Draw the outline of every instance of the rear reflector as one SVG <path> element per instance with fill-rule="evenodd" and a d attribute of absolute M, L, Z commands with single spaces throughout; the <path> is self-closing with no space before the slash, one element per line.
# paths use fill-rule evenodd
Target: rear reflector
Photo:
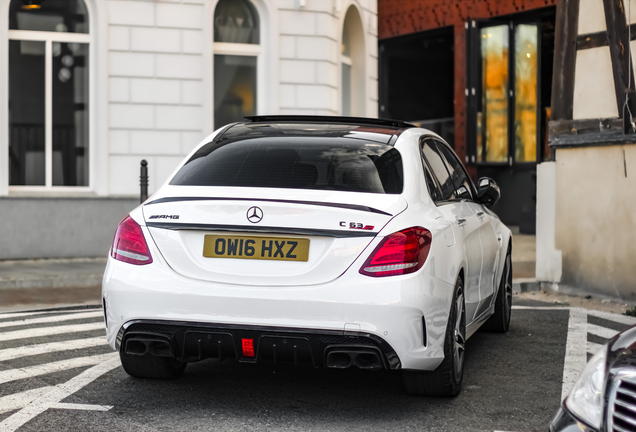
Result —
<path fill-rule="evenodd" d="M 427 258 L 429 252 L 432 239 L 431 233 L 423 227 L 412 227 L 407 229 L 394 233 L 385 237 L 365 262 L 359 272 L 364 275 L 375 277 L 409 274 L 419 270 L 424 264 Z"/>
<path fill-rule="evenodd" d="M 253 339 L 242 339 L 242 353 L 243 357 L 255 357 L 254 347 L 254 343 Z"/>
<path fill-rule="evenodd" d="M 140 226 L 128 215 L 119 225 L 116 232 L 111 250 L 111 255 L 114 259 L 136 265 L 145 265 L 153 262 L 149 249 Z"/>

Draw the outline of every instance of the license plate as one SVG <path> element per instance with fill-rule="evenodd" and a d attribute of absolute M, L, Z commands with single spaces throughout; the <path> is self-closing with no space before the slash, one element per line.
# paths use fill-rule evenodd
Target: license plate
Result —
<path fill-rule="evenodd" d="M 214 235 L 205 235 L 204 240 L 203 256 L 209 258 L 225 258 L 271 260 L 296 261 L 308 261 L 309 243 L 309 239 L 295 238 L 281 238 L 259 237 Z"/>

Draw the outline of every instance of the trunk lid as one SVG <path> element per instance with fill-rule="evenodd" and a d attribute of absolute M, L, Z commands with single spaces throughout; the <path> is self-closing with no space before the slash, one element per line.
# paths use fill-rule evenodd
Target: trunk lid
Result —
<path fill-rule="evenodd" d="M 258 188 L 166 186 L 143 207 L 144 218 L 153 240 L 169 265 L 179 274 L 194 279 L 225 283 L 266 286 L 312 285 L 328 282 L 342 275 L 383 227 L 396 215 L 406 209 L 406 201 L 399 195 L 306 190 L 287 190 Z M 309 242 L 307 256 L 303 258 L 303 243 Z"/>

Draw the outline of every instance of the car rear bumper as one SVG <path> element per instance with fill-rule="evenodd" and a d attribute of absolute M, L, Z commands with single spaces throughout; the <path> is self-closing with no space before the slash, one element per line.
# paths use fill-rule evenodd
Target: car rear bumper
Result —
<path fill-rule="evenodd" d="M 302 364 L 310 364 L 316 367 L 343 368 L 355 366 L 361 369 L 375 370 L 386 369 L 401 369 L 399 357 L 386 341 L 374 335 L 360 333 L 356 336 L 345 336 L 340 332 L 319 330 L 193 323 L 186 322 L 138 320 L 124 324 L 118 332 L 116 346 L 122 352 L 132 355 L 143 355 L 149 352 L 153 355 L 171 357 L 187 363 L 211 358 L 223 360 L 228 358 L 250 363 L 262 362 Z"/>
<path fill-rule="evenodd" d="M 127 333 L 150 322 L 177 327 L 170 346 L 175 356 L 191 361 L 198 360 L 199 354 L 191 350 L 184 333 L 195 333 L 199 328 L 202 342 L 215 339 L 223 331 L 231 333 L 230 340 L 224 341 L 221 356 L 233 356 L 244 362 L 237 341 L 249 333 L 262 357 L 256 359 L 272 359 L 272 339 L 298 337 L 306 339 L 302 344 L 312 356 L 311 363 L 317 366 L 324 365 L 328 354 L 326 338 L 337 337 L 344 344 L 375 346 L 384 367 L 394 369 L 434 370 L 443 360 L 443 344 L 454 287 L 422 271 L 409 275 L 385 278 L 370 278 L 351 271 L 327 284 L 292 287 L 248 286 L 213 283 L 186 278 L 175 273 L 159 257 L 151 265 L 137 266 L 109 259 L 103 282 L 103 295 L 107 321 L 107 339 L 113 349 L 120 349 Z M 218 349 L 202 347 L 201 358 L 219 356 Z"/>

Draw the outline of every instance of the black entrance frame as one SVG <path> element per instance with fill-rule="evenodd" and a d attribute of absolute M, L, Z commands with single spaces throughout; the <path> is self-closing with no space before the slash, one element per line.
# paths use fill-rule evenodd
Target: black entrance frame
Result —
<path fill-rule="evenodd" d="M 546 27 L 556 22 L 556 7 L 549 6 L 541 9 L 485 19 L 468 20 L 465 24 L 466 46 L 466 163 L 477 168 L 477 177 L 485 176 L 494 178 L 502 188 L 502 199 L 492 208 L 506 224 L 519 225 L 522 233 L 535 234 L 536 183 L 536 165 L 549 157 L 547 149 L 547 124 L 549 119 L 544 116 L 544 104 L 550 105 L 552 62 L 545 56 L 551 53 L 551 49 L 544 51 Z M 508 28 L 509 42 L 508 65 L 508 105 L 507 160 L 503 162 L 482 162 L 477 159 L 477 114 L 482 98 L 481 28 L 505 24 Z M 515 157 L 515 108 L 516 96 L 514 91 L 515 75 L 515 26 L 521 24 L 537 25 L 537 75 L 536 160 L 529 162 L 518 162 Z"/>

